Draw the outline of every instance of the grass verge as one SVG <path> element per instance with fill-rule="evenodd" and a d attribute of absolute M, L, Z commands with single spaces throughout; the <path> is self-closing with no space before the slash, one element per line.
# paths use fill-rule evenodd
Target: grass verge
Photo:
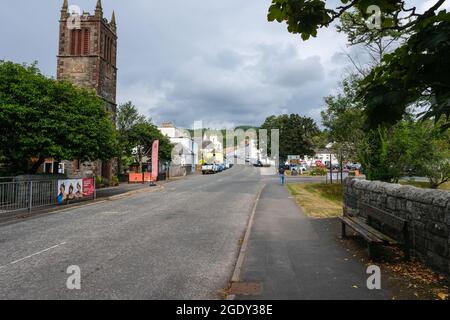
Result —
<path fill-rule="evenodd" d="M 288 188 L 291 194 L 295 199 L 297 204 L 302 207 L 307 216 L 315 218 L 327 218 L 341 216 L 342 214 L 343 200 L 342 202 L 343 194 L 343 189 L 341 184 L 309 183 L 304 183 L 300 184 L 288 184 Z"/>
<path fill-rule="evenodd" d="M 408 185 L 420 188 L 430 188 L 430 186 L 429 182 L 421 181 L 404 180 L 399 183 L 403 185 Z M 450 191 L 450 182 L 448 182 L 443 184 L 438 188 L 441 190 L 445 190 Z"/>

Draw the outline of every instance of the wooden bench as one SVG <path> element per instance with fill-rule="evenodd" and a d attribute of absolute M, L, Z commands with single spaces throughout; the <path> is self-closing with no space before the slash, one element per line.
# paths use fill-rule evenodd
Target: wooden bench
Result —
<path fill-rule="evenodd" d="M 369 256 L 372 260 L 376 258 L 375 251 L 376 246 L 401 246 L 404 252 L 406 261 L 410 259 L 410 252 L 408 245 L 409 241 L 407 221 L 383 210 L 379 209 L 367 204 L 362 204 L 361 209 L 367 217 L 367 219 L 359 217 L 352 217 L 345 214 L 340 218 L 342 225 L 342 238 L 346 238 L 346 228 L 347 226 L 354 230 L 358 234 L 367 242 Z M 395 239 L 380 231 L 379 229 L 392 231 L 391 234 L 396 234 Z"/>

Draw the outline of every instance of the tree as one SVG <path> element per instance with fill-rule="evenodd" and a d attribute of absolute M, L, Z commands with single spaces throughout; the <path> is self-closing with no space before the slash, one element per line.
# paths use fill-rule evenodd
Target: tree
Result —
<path fill-rule="evenodd" d="M 445 183 L 450 181 L 450 129 L 445 130 L 443 131 L 435 127 L 429 122 L 416 123 L 416 125 L 422 127 L 425 134 L 421 144 L 420 143 L 418 153 L 420 157 L 415 156 L 413 165 L 416 169 L 417 175 L 426 177 L 429 179 L 431 188 L 436 188 Z"/>
<path fill-rule="evenodd" d="M 124 166 L 129 165 L 133 162 L 141 164 L 144 156 L 150 156 L 152 145 L 155 140 L 160 140 L 159 154 L 159 158 L 165 160 L 170 160 L 173 146 L 168 138 L 161 133 L 156 126 L 152 124 L 151 119 L 147 119 L 139 113 L 136 107 L 130 102 L 122 104 L 118 107 L 117 125 L 119 136 L 120 164 L 121 170 Z"/>
<path fill-rule="evenodd" d="M 82 89 L 64 81 L 56 81 L 42 75 L 35 64 L 29 66 L 0 61 L 0 154 L 7 167 L 10 174 L 30 173 L 34 175 L 47 158 L 53 158 L 57 160 L 78 159 L 82 161 L 105 160 L 111 159 L 114 155 L 116 147 L 116 138 L 114 126 L 105 108 L 103 100 L 99 98 L 93 90 Z M 31 159 L 35 160 L 30 169 Z"/>
<path fill-rule="evenodd" d="M 339 18 L 339 23 L 336 27 L 337 31 L 346 34 L 349 46 L 358 46 L 364 49 L 370 58 L 369 62 L 365 64 L 361 64 L 358 58 L 353 56 L 349 53 L 345 53 L 358 73 L 360 77 L 366 77 L 370 72 L 372 68 L 380 65 L 385 54 L 392 52 L 393 49 L 405 40 L 405 36 L 404 32 L 392 30 L 386 30 L 375 28 L 369 28 L 360 11 L 357 10 L 352 12 L 346 12 Z"/>
<path fill-rule="evenodd" d="M 419 13 L 416 7 L 408 7 L 405 0 L 340 0 L 341 4 L 327 9 L 325 0 L 273 0 L 268 15 L 269 21 L 287 22 L 288 31 L 295 34 L 300 34 L 303 40 L 317 36 L 318 29 L 326 27 L 349 12 L 359 12 L 362 18 L 366 20 L 371 18 L 373 5 L 377 5 L 381 13 L 380 24 L 376 26 L 380 32 L 385 31 L 399 32 L 406 35 L 406 42 L 392 53 L 383 57 L 381 65 L 377 67 L 362 81 L 360 94 L 367 108 L 369 128 L 375 129 L 379 126 L 391 126 L 401 119 L 409 105 L 425 98 L 427 107 L 424 118 L 434 118 L 437 123 L 442 118 L 446 119 L 445 127 L 450 127 L 450 80 L 448 76 L 450 69 L 450 62 L 446 57 L 450 56 L 450 14 L 444 10 L 439 11 L 446 0 L 435 0 L 424 13 Z"/>
<path fill-rule="evenodd" d="M 379 125 L 391 125 L 400 120 L 409 106 L 420 101 L 426 108 L 423 118 L 432 118 L 437 122 L 441 119 L 445 118 L 444 128 L 450 126 L 449 120 L 450 114 L 450 80 L 448 76 L 450 72 L 450 62 L 447 58 L 450 54 L 450 14 L 443 11 L 437 15 L 429 18 L 416 26 L 417 31 L 411 36 L 405 44 L 383 58 L 383 64 L 373 69 L 371 73 L 361 82 L 360 94 L 367 108 L 369 127 L 373 128 Z"/>
<path fill-rule="evenodd" d="M 303 117 L 297 114 L 293 114 L 289 115 L 273 116 L 267 118 L 264 123 L 260 128 L 268 130 L 276 129 L 280 129 L 280 143 L 279 147 L 280 157 L 281 160 L 286 160 L 288 155 L 306 155 L 310 156 L 315 155 L 313 138 L 320 133 L 320 131 L 313 119 L 307 117 Z M 268 149 L 271 149 L 271 142 L 269 139 L 268 144 Z"/>
<path fill-rule="evenodd" d="M 400 178 L 406 175 L 410 175 L 427 177 L 430 181 L 430 187 L 435 188 L 450 180 L 450 130 L 443 131 L 438 127 L 434 126 L 431 121 L 416 121 L 412 119 L 405 119 L 390 128 L 380 128 L 376 131 L 372 131 L 367 136 L 367 144 L 372 143 L 372 147 L 364 150 L 371 150 L 365 158 L 366 172 L 370 180 L 380 180 L 390 182 L 398 182 Z M 373 134 L 380 135 L 374 139 Z"/>
<path fill-rule="evenodd" d="M 351 75 L 341 83 L 341 92 L 333 96 L 329 96 L 325 98 L 326 108 L 322 113 L 322 124 L 325 128 L 325 132 L 328 137 L 328 142 L 333 143 L 333 148 L 336 154 L 342 168 L 345 161 L 359 161 L 361 146 L 361 142 L 364 138 L 364 117 L 362 103 L 356 99 L 356 93 L 358 76 Z"/>

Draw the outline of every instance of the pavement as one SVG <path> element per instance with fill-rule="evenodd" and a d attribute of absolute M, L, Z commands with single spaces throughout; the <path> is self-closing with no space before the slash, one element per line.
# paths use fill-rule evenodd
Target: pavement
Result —
<path fill-rule="evenodd" d="M 120 185 L 116 187 L 97 189 L 97 199 L 109 198 L 110 197 L 120 195 L 131 192 L 139 190 L 146 189 L 150 188 L 148 183 L 143 184 L 141 183 L 135 184 L 121 183 Z"/>
<path fill-rule="evenodd" d="M 260 294 L 251 296 L 247 295 L 237 295 L 236 299 L 259 299 L 340 300 L 365 300 L 392 299 L 391 293 L 386 290 L 369 290 L 366 283 L 369 276 L 366 272 L 368 267 L 358 260 L 340 244 L 337 238 L 340 234 L 338 219 L 312 219 L 307 217 L 290 196 L 286 188 L 276 184 L 274 179 L 267 179 L 267 185 L 262 193 L 257 207 L 245 257 L 240 276 L 240 281 L 246 283 L 257 283 L 260 287 Z"/>
<path fill-rule="evenodd" d="M 236 266 L 246 231 L 250 230 L 246 253 L 239 274 L 241 281 L 261 283 L 261 293 L 257 296 L 235 296 L 240 299 L 388 299 L 388 291 L 369 291 L 366 287 L 366 266 L 339 245 L 336 237 L 339 233 L 337 220 L 315 220 L 307 218 L 290 198 L 286 188 L 279 186 L 277 177 L 261 175 L 260 169 L 242 166 L 235 167 L 217 175 L 196 175 L 164 184 L 162 188 L 150 193 L 140 193 L 113 201 L 105 201 L 0 226 L 0 299 L 221 299 L 228 288 L 230 280 L 236 272 Z M 81 269 L 81 290 L 69 290 L 66 285 L 70 275 L 66 272 L 71 265 Z M 253 225 L 249 228 L 250 217 L 253 217 Z M 260 189 L 265 185 L 257 203 Z"/>

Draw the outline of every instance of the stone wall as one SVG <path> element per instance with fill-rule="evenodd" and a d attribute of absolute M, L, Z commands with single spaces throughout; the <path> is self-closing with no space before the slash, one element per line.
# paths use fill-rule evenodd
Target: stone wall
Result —
<path fill-rule="evenodd" d="M 345 183 L 344 198 L 344 212 L 351 216 L 365 216 L 364 212 L 360 209 L 362 204 L 365 203 L 407 220 L 409 228 L 411 254 L 426 264 L 441 272 L 450 274 L 450 257 L 449 253 L 450 239 L 450 192 L 442 190 L 422 189 L 408 186 L 355 179 L 347 179 Z"/>

